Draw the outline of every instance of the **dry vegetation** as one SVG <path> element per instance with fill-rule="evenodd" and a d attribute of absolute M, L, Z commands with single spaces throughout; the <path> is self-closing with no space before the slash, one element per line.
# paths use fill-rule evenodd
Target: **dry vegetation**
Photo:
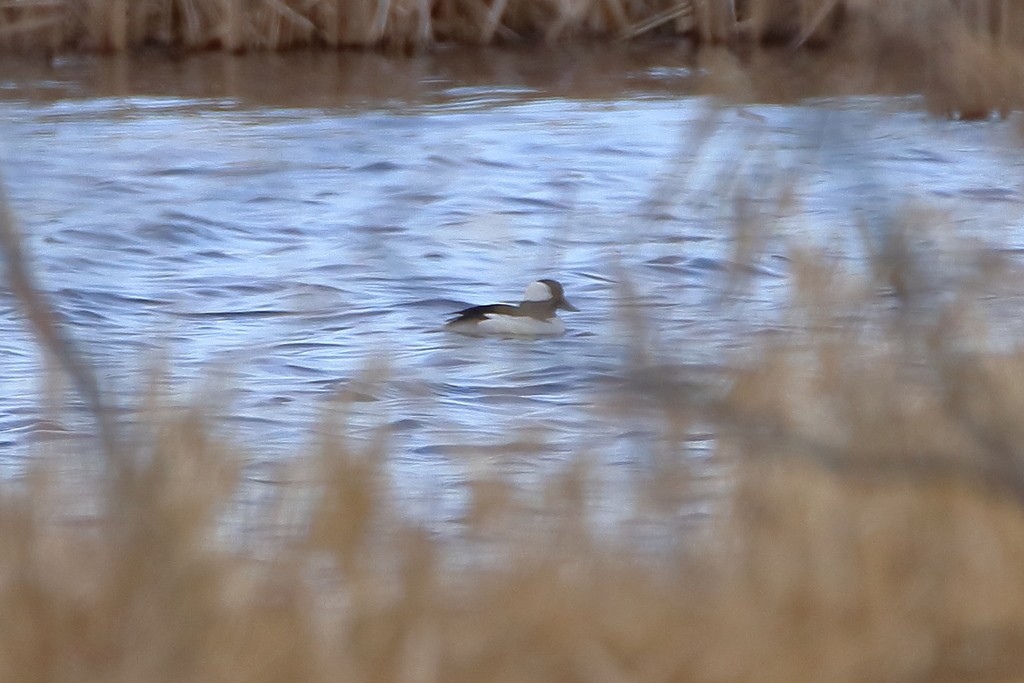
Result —
<path fill-rule="evenodd" d="M 387 442 L 354 449 L 341 427 L 326 430 L 321 449 L 301 462 L 313 472 L 307 485 L 281 486 L 277 505 L 267 504 L 242 522 L 232 515 L 244 455 L 214 438 L 199 409 L 184 416 L 149 406 L 150 435 L 133 443 L 111 435 L 104 465 L 91 477 L 61 475 L 60 459 L 36 467 L 25 483 L 0 482 L 0 681 L 506 681 L 679 681 L 1012 681 L 1024 670 L 1024 388 L 1024 351 L 988 349 L 983 294 L 1019 280 L 1019 269 L 984 248 L 947 252 L 957 269 L 937 272 L 926 238 L 946 227 L 941 215 L 909 207 L 886 237 L 865 245 L 874 268 L 867 274 L 844 273 L 827 255 L 792 245 L 794 282 L 788 335 L 757 343 L 727 376 L 729 392 L 715 396 L 668 382 L 638 390 L 664 417 L 666 435 L 681 436 L 694 424 L 713 425 L 718 437 L 714 458 L 731 482 L 701 524 L 679 515 L 679 503 L 693 494 L 691 466 L 680 450 L 666 450 L 650 464 L 654 471 L 614 473 L 632 483 L 636 498 L 613 525 L 593 514 L 602 481 L 584 453 L 536 492 L 496 476 L 470 480 L 471 503 L 464 519 L 438 535 L 402 513 L 385 470 Z M 7 269 L 41 344 L 67 358 L 60 331 L 33 297 L 30 268 Z M 104 408 L 88 369 L 72 364 L 71 373 L 98 413 Z M 23 263 L 9 220 L 2 230 L 7 257 Z M 672 359 L 647 352 L 647 362 Z"/>
<path fill-rule="evenodd" d="M 279 500 L 242 524 L 230 515 L 244 455 L 217 441 L 197 411 L 181 417 L 150 405 L 151 434 L 140 442 L 110 439 L 105 464 L 87 484 L 51 465 L 35 468 L 26 485 L 0 482 L 0 680 L 25 681 L 560 681 L 1010 681 L 1024 671 L 1024 425 L 1024 351 L 986 351 L 977 296 L 1014 275 L 1014 267 L 982 251 L 954 255 L 970 267 L 938 281 L 930 258 L 916 246 L 941 218 L 908 210 L 908 217 L 874 253 L 870 275 L 844 274 L 825 254 L 793 249 L 792 334 L 758 346 L 729 376 L 730 391 L 716 399 L 691 400 L 687 384 L 659 386 L 666 434 L 682 435 L 694 422 L 712 423 L 720 436 L 714 457 L 732 482 L 707 520 L 698 525 L 679 516 L 678 502 L 690 495 L 691 464 L 675 450 L 656 458 L 656 475 L 620 471 L 615 477 L 634 478 L 635 502 L 613 525 L 601 523 L 592 514 L 601 479 L 583 454 L 538 491 L 525 491 L 498 476 L 469 481 L 472 501 L 464 520 L 438 536 L 401 513 L 385 471 L 387 442 L 353 449 L 341 428 L 328 429 L 321 450 L 302 461 L 314 473 L 307 486 L 282 487 Z M 61 331 L 32 317 L 42 345 L 52 347 Z M 26 271 L 17 271 L 15 290 L 31 287 Z M 96 509 L 76 522 L 68 510 Z"/>
<path fill-rule="evenodd" d="M 50 56 L 80 52 L 169 54 L 214 49 L 238 54 L 251 50 L 284 50 L 302 48 L 358 48 L 408 54 L 454 44 L 489 45 L 564 44 L 585 41 L 595 45 L 633 41 L 657 46 L 673 40 L 685 45 L 724 44 L 745 62 L 756 45 L 769 44 L 791 48 L 816 47 L 812 58 L 818 71 L 831 69 L 839 92 L 853 85 L 868 92 L 924 92 L 934 111 L 963 118 L 981 118 L 1018 109 L 1024 104 L 1024 4 L 1018 0 L 6 0 L 0 2 L 0 53 Z M 749 79 L 765 78 L 752 85 L 757 91 L 772 87 L 773 76 L 751 72 Z"/>
<path fill-rule="evenodd" d="M 765 38 L 801 44 L 809 40 L 829 41 L 847 27 L 873 26 L 906 34 L 906 28 L 932 38 L 935 25 L 961 23 L 971 31 L 1018 45 L 1024 40 L 1021 3 L 1011 0 L 7 0 L 0 5 L 0 47 L 19 51 L 36 49 L 121 51 L 151 45 L 171 46 L 189 49 L 283 49 L 304 46 L 421 48 L 446 42 L 499 43 L 576 38 L 603 39 L 631 39 L 652 34 L 686 36 L 706 41 Z"/>

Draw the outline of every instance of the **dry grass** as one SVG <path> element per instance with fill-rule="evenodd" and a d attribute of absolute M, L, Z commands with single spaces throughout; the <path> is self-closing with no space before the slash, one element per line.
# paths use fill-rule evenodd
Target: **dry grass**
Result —
<path fill-rule="evenodd" d="M 601 479 L 583 455 L 536 492 L 497 477 L 470 480 L 471 503 L 463 522 L 438 535 L 403 514 L 385 473 L 386 439 L 359 450 L 346 441 L 344 427 L 327 428 L 321 449 L 301 460 L 313 483 L 280 487 L 278 505 L 265 505 L 242 525 L 232 514 L 244 455 L 214 438 L 198 412 L 182 416 L 151 406 L 151 434 L 142 442 L 112 439 L 105 466 L 86 482 L 40 465 L 23 485 L 0 481 L 0 679 L 16 681 L 445 681 L 598 681 L 1013 681 L 1024 671 L 1024 426 L 1024 351 L 987 351 L 980 294 L 1015 274 L 1011 265 L 974 251 L 952 254 L 961 269 L 942 274 L 918 244 L 942 217 L 908 208 L 887 239 L 865 244 L 874 267 L 867 275 L 846 274 L 825 255 L 793 247 L 792 334 L 760 344 L 728 374 L 729 393 L 695 400 L 688 384 L 659 386 L 667 433 L 682 434 L 694 423 L 711 424 L 719 437 L 714 458 L 732 482 L 703 524 L 680 518 L 676 503 L 693 494 L 687 459 L 666 452 L 655 476 L 629 472 L 637 497 L 615 525 L 603 526 L 593 513 Z M 39 312 L 29 316 L 43 346 L 67 355 L 59 333 Z M 98 512 L 76 523 L 67 511 L 92 507 Z M 29 311 L 46 303 L 22 292 L 21 305 Z M 8 242 L 7 259 L 25 260 Z"/>
<path fill-rule="evenodd" d="M 888 28 L 901 24 L 918 32 L 931 32 L 937 23 L 955 22 L 973 33 L 995 38 L 1000 44 L 1022 43 L 1020 3 L 1007 0 L 400 0 L 8 0 L 0 6 L 0 48 L 19 51 L 35 49 L 121 51 L 151 45 L 173 46 L 188 49 L 284 49 L 303 46 L 388 46 L 400 49 L 414 49 L 447 42 L 491 43 L 573 39 L 631 39 L 652 34 L 688 36 L 707 42 L 749 38 L 801 43 L 832 40 L 848 23 L 857 27 L 871 21 Z"/>
<path fill-rule="evenodd" d="M 438 537 L 401 514 L 383 468 L 388 456 L 385 442 L 354 451 L 340 430 L 307 460 L 315 484 L 282 488 L 279 506 L 266 506 L 244 531 L 223 517 L 240 485 L 241 454 L 214 440 L 198 415 L 162 416 L 148 446 L 119 456 L 121 465 L 99 474 L 92 488 L 40 468 L 25 487 L 0 484 L 0 677 L 20 681 L 577 681 L 1014 680 L 1024 665 L 1024 477 L 1019 416 L 1024 408 L 1024 352 L 996 354 L 943 347 L 958 334 L 947 314 L 908 320 L 879 303 L 874 283 L 828 277 L 813 282 L 874 318 L 875 330 L 839 329 L 816 295 L 794 303 L 794 315 L 818 317 L 792 338 L 766 347 L 732 376 L 733 390 L 718 403 L 689 406 L 724 435 L 714 458 L 731 472 L 734 484 L 703 527 L 681 520 L 670 502 L 689 493 L 686 459 L 664 459 L 657 480 L 636 476 L 636 515 L 648 540 L 638 540 L 627 510 L 620 525 L 601 529 L 589 510 L 601 487 L 583 457 L 537 495 L 498 478 L 471 480 L 472 503 L 463 524 Z M 85 498 L 102 501 L 99 514 L 84 524 L 66 517 Z M 294 524 L 295 506 L 313 499 L 307 522 Z"/>
<path fill-rule="evenodd" d="M 773 74 L 758 74 L 756 45 L 769 44 L 792 48 L 815 47 L 813 69 L 829 76 L 839 90 L 923 92 L 935 112 L 967 119 L 1007 114 L 1024 106 L 1024 4 L 1016 0 L 9 0 L 0 3 L 0 53 L 15 54 L 86 52 L 128 52 L 157 47 L 172 55 L 187 51 L 216 50 L 235 52 L 305 48 L 369 48 L 404 54 L 448 44 L 498 45 L 621 42 L 657 37 L 690 41 L 694 44 L 727 44 L 743 67 L 753 67 L 744 80 L 758 91 L 776 87 Z M 712 65 L 711 78 L 721 78 L 721 64 Z"/>

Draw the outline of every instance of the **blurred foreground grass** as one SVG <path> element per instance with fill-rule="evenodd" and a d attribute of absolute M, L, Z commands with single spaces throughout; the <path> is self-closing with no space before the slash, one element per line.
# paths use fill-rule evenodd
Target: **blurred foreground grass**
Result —
<path fill-rule="evenodd" d="M 150 406 L 145 439 L 109 438 L 107 460 L 93 478 L 67 474 L 52 457 L 33 467 L 25 482 L 0 482 L 0 680 L 21 681 L 608 681 L 1017 681 L 1024 664 L 1024 349 L 994 342 L 984 323 L 1000 312 L 989 293 L 1017 289 L 1020 269 L 998 251 L 977 246 L 949 253 L 957 268 L 943 272 L 928 250 L 942 217 L 907 206 L 902 219 L 868 247 L 870 268 L 859 274 L 844 271 L 829 253 L 791 245 L 792 289 L 786 333 L 747 341 L 749 351 L 723 372 L 728 391 L 711 398 L 686 381 L 635 386 L 664 418 L 666 434 L 684 434 L 697 423 L 715 433 L 714 464 L 727 474 L 727 485 L 698 525 L 680 515 L 679 502 L 693 495 L 692 463 L 671 448 L 642 472 L 615 472 L 635 493 L 611 524 L 594 513 L 601 475 L 584 452 L 534 491 L 494 473 L 469 480 L 466 517 L 441 534 L 401 512 L 401 494 L 386 475 L 387 440 L 358 448 L 328 424 L 319 449 L 297 460 L 314 472 L 306 485 L 283 487 L 276 504 L 260 506 L 242 526 L 232 519 L 245 456 L 214 436 L 201 404 L 185 414 Z M 5 226 L 9 276 L 42 346 L 65 354 L 42 300 L 32 299 L 31 270 L 9 266 L 19 258 L 12 226 Z M 94 411 L 105 410 L 91 379 L 77 380 L 85 394 L 95 391 Z M 643 362 L 678 362 L 664 352 Z"/>

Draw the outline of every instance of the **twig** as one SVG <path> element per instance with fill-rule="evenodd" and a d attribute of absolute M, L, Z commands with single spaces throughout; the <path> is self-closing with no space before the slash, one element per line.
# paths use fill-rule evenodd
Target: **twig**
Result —
<path fill-rule="evenodd" d="M 290 7 L 279 0 L 264 0 L 265 4 L 276 12 L 283 18 L 289 21 L 298 27 L 300 31 L 310 33 L 316 32 L 316 26 L 310 19 L 300 14 Z"/>
<path fill-rule="evenodd" d="M 794 47 L 802 47 L 812 36 L 823 23 L 826 19 L 839 4 L 841 0 L 830 0 L 822 3 L 818 8 L 818 10 L 808 23 L 804 26 L 800 35 L 794 43 Z"/>
<path fill-rule="evenodd" d="M 627 27 L 619 36 L 618 41 L 626 41 L 653 30 L 666 23 L 693 12 L 692 0 L 684 0 L 675 6 L 654 15 L 642 21 Z"/>

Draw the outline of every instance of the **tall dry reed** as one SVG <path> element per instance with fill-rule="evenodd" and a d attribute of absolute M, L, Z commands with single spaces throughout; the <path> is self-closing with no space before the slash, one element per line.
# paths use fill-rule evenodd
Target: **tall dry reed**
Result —
<path fill-rule="evenodd" d="M 156 44 L 187 49 L 275 50 L 314 45 L 414 49 L 447 42 L 491 43 L 573 39 L 630 39 L 651 34 L 689 36 L 706 42 L 753 38 L 796 43 L 831 41 L 848 26 L 904 24 L 926 33 L 938 23 L 954 21 L 973 33 L 995 38 L 1000 44 L 1022 44 L 1020 4 L 1009 0 L 361 0 L 37 0 L 19 0 L 0 7 L 0 48 L 17 51 L 38 49 L 120 51 Z"/>
<path fill-rule="evenodd" d="M 1024 6 L 1012 0 L 625 0 L 251 0 L 19 0 L 0 7 L 0 53 L 57 55 L 68 52 L 126 52 L 158 47 L 173 54 L 200 50 L 243 51 L 303 48 L 371 48 L 406 54 L 444 44 L 522 44 L 642 40 L 652 36 L 671 37 L 696 44 L 723 43 L 734 49 L 741 62 L 750 56 L 750 47 L 767 43 L 791 48 L 816 47 L 812 59 L 822 68 L 832 67 L 842 88 L 858 82 L 863 90 L 924 92 L 934 111 L 959 118 L 984 118 L 995 113 L 1005 115 L 1024 106 Z M 774 83 L 770 76 L 755 85 L 763 91 Z"/>
<path fill-rule="evenodd" d="M 633 480 L 634 508 L 616 510 L 620 522 L 610 526 L 592 513 L 602 479 L 583 456 L 544 484 L 543 496 L 494 474 L 467 482 L 471 499 L 464 519 L 440 534 L 409 518 L 385 472 L 387 442 L 353 448 L 340 429 L 302 462 L 315 474 L 307 485 L 282 486 L 277 499 L 240 525 L 231 513 L 244 455 L 212 437 L 199 412 L 181 417 L 155 409 L 152 440 L 90 484 L 63 480 L 57 469 L 38 468 L 24 485 L 0 483 L 0 677 L 22 681 L 578 681 L 1009 680 L 1024 667 L 1024 581 L 1024 457 L 1018 417 L 1024 409 L 1024 354 L 943 345 L 962 334 L 946 311 L 897 321 L 904 313 L 877 306 L 875 285 L 822 270 L 818 255 L 808 263 L 794 314 L 830 322 L 765 346 L 733 372 L 729 394 L 688 407 L 722 434 L 714 459 L 731 481 L 703 522 L 683 521 L 672 502 L 693 493 L 686 458 L 663 459 L 656 478 L 624 471 L 615 476 Z M 834 308 L 819 309 L 821 288 L 856 307 L 878 327 L 835 330 Z M 87 498 L 96 502 L 96 514 L 76 523 L 66 513 Z M 665 420 L 685 420 L 686 410 L 664 410 Z"/>
<path fill-rule="evenodd" d="M 717 436 L 713 464 L 727 475 L 702 521 L 681 515 L 680 502 L 698 494 L 687 458 L 669 449 L 646 471 L 625 469 L 612 475 L 632 488 L 610 523 L 598 504 L 606 478 L 584 454 L 534 489 L 496 474 L 468 478 L 466 515 L 441 531 L 407 515 L 387 474 L 387 439 L 356 448 L 341 425 L 325 425 L 320 449 L 295 460 L 296 483 L 279 487 L 275 499 L 239 518 L 236 494 L 250 485 L 240 473 L 246 455 L 214 437 L 201 406 L 184 416 L 150 404 L 145 438 L 120 440 L 106 455 L 114 463 L 84 478 L 64 475 L 60 457 L 34 467 L 25 482 L 0 482 L 0 679 L 22 681 L 505 681 L 908 681 L 1011 681 L 1024 669 L 1024 427 L 1024 350 L 988 347 L 986 290 L 1020 274 L 985 250 L 953 253 L 958 269 L 941 273 L 927 250 L 929 230 L 944 229 L 941 216 L 907 207 L 880 238 L 864 236 L 870 270 L 849 274 L 826 254 L 793 244 L 789 334 L 756 343 L 723 372 L 728 392 L 696 392 L 690 378 L 633 384 L 665 422 L 665 434 L 684 434 L 693 424 L 710 425 Z M 42 344 L 74 356 L 74 346 L 56 339 L 27 278 L 15 291 Z M 8 273 L 31 273 L 28 256 L 7 244 Z M 631 372 L 673 358 L 650 348 Z M 754 257 L 757 241 L 740 250 Z"/>

